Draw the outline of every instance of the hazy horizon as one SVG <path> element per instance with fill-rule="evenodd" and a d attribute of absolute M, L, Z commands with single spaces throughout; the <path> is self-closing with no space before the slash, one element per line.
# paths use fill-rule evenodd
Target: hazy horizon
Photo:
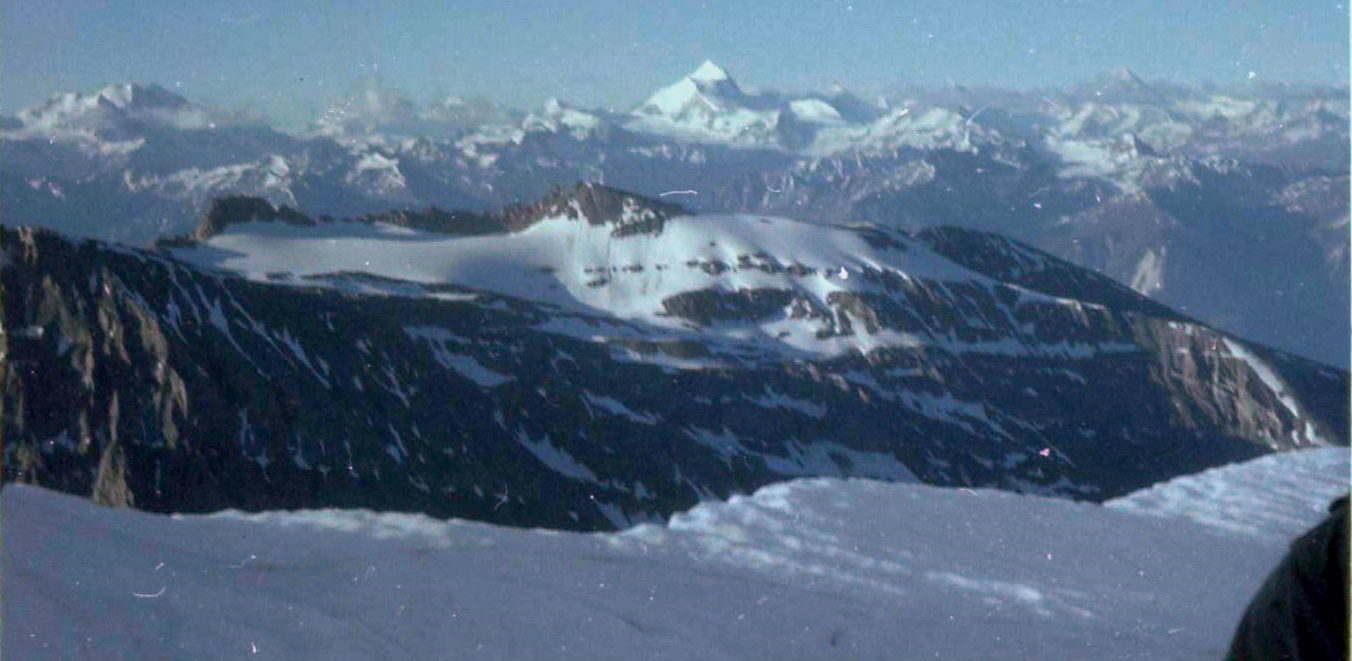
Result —
<path fill-rule="evenodd" d="M 1348 13 L 1343 2 L 1194 2 L 1182 7 L 1144 0 L 1114 3 L 1064 1 L 1029 7 L 993 8 L 975 0 L 922 7 L 844 0 L 804 6 L 769 1 L 715 8 L 697 2 L 621 5 L 594 1 L 561 8 L 533 1 L 506 8 L 476 1 L 453 8 L 422 0 L 344 0 L 335 3 L 301 2 L 280 10 L 261 0 L 164 8 L 153 3 L 67 0 L 37 6 L 7 5 L 0 26 L 0 62 L 5 62 L 0 111 L 9 115 L 66 91 L 88 91 L 121 82 L 155 83 L 205 105 L 252 112 L 279 126 L 298 128 L 316 119 L 332 102 L 373 80 L 419 104 L 446 96 L 483 97 L 529 111 L 551 96 L 587 107 L 626 109 L 710 59 L 725 67 L 744 87 L 792 90 L 823 89 L 834 84 L 867 95 L 895 86 L 939 87 L 952 84 L 1017 89 L 1069 87 L 1107 72 L 1127 67 L 1148 80 L 1227 86 L 1260 83 L 1347 85 Z M 12 66 L 16 62 L 43 62 L 41 66 Z"/>

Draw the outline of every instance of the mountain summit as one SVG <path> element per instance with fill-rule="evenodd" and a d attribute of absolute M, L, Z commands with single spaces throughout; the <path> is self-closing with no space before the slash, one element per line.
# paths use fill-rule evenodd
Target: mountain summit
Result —
<path fill-rule="evenodd" d="M 8 225 L 38 224 L 76 234 L 139 244 L 189 232 L 217 196 L 252 195 L 308 213 L 338 217 L 435 208 L 486 211 L 544 195 L 554 186 L 581 180 L 602 182 L 710 211 L 738 211 L 869 222 L 917 230 L 936 223 L 957 222 L 1008 234 L 1145 290 L 1189 314 L 1252 338 L 1339 364 L 1347 364 L 1347 251 L 1335 228 L 1347 220 L 1347 104 L 1345 88 L 1261 87 L 1251 80 L 1241 88 L 1182 86 L 1121 70 L 1064 90 L 1031 91 L 898 88 L 876 105 L 833 86 L 801 93 L 743 89 L 726 68 L 699 58 L 644 103 L 626 113 L 551 102 L 528 113 L 508 110 L 488 100 L 450 98 L 409 106 L 396 95 L 362 90 L 326 106 L 333 131 L 289 136 L 257 120 L 181 99 L 173 86 L 121 85 L 55 97 L 51 103 L 0 120 L 6 156 L 0 166 L 1 211 Z"/>
<path fill-rule="evenodd" d="M 631 130 L 679 138 L 687 141 L 742 146 L 764 146 L 777 144 L 776 128 L 782 103 L 776 95 L 750 95 L 743 91 L 727 72 L 712 61 L 707 60 L 691 73 L 676 82 L 657 91 L 631 114 L 633 119 L 625 126 Z"/>
<path fill-rule="evenodd" d="M 105 86 L 93 93 L 67 92 L 52 96 L 44 105 L 19 112 L 19 118 L 25 125 L 51 128 L 81 124 L 91 121 L 97 121 L 110 112 L 118 115 L 134 113 L 170 113 L 189 109 L 193 105 L 184 98 L 156 84 L 123 83 Z"/>
<path fill-rule="evenodd" d="M 148 109 L 152 108 L 169 109 L 176 109 L 188 106 L 189 102 L 181 96 L 172 92 L 157 84 L 147 84 L 127 83 L 106 86 L 97 93 L 97 100 L 101 103 L 124 109 Z"/>
<path fill-rule="evenodd" d="M 667 115 L 677 117 L 694 113 L 732 111 L 746 103 L 749 99 L 726 71 L 711 61 L 707 60 L 695 70 L 675 83 L 657 91 L 638 109 L 638 113 Z"/>
<path fill-rule="evenodd" d="M 1144 79 L 1135 71 L 1125 66 L 1101 73 L 1079 88 L 1080 93 L 1098 102 L 1167 104 L 1170 87 L 1165 83 L 1153 83 Z"/>
<path fill-rule="evenodd" d="M 1103 500 L 1176 476 L 1273 451 L 1340 442 L 1346 435 L 1347 375 L 1222 334 L 1094 273 L 996 235 L 956 229 L 911 235 L 869 226 L 828 226 L 761 214 L 689 214 L 650 199 L 592 183 L 558 190 L 536 204 L 482 216 L 454 212 L 316 221 L 244 197 L 220 206 L 201 238 L 147 251 L 69 240 L 47 231 L 0 229 L 11 258 L 2 271 L 7 323 L 4 387 L 5 479 L 54 487 L 107 502 L 160 511 L 359 507 L 582 530 L 622 528 L 794 476 L 852 476 Z"/>
<path fill-rule="evenodd" d="M 697 69 L 686 77 L 692 81 L 704 82 L 731 81 L 728 72 L 710 60 L 705 60 Z"/>

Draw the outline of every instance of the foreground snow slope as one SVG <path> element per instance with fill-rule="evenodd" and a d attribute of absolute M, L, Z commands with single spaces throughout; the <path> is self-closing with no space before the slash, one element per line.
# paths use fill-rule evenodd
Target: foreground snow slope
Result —
<path fill-rule="evenodd" d="M 1274 454 L 1241 464 L 1223 467 L 1172 480 L 1105 503 L 1110 508 L 1165 517 L 1190 519 L 1211 527 L 1231 531 L 1241 535 L 1280 542 L 1289 539 L 1324 514 L 1330 501 L 1347 491 L 1352 472 L 1346 448 L 1326 448 L 1294 453 Z"/>
<path fill-rule="evenodd" d="M 97 507 L 78 499 L 16 484 L 4 489 L 5 654 L 21 659 L 529 659 L 1118 658 L 1217 659 L 1244 604 L 1291 537 L 1321 517 L 1318 507 L 1344 485 L 1346 449 L 1285 454 L 1204 476 L 1231 500 L 1243 494 L 1254 515 L 1274 523 L 1266 536 L 1243 535 L 1178 516 L 1147 516 L 1110 507 L 984 491 L 821 479 L 782 483 L 724 503 L 707 503 L 663 526 L 642 526 L 618 535 L 527 531 L 405 515 L 326 511 L 171 518 Z M 1256 476 L 1298 476 L 1285 497 L 1269 503 Z M 1189 511 L 1226 506 L 1199 489 Z"/>

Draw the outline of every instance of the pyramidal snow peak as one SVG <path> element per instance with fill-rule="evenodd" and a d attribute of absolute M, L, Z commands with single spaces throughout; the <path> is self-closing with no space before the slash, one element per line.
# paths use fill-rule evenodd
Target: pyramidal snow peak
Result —
<path fill-rule="evenodd" d="M 482 212 L 543 195 L 554 186 L 580 180 L 600 181 L 650 196 L 673 195 L 700 211 L 764 213 L 822 221 L 851 220 L 910 230 L 957 222 L 1011 236 L 1129 283 L 1202 320 L 1219 323 L 1253 339 L 1340 365 L 1346 365 L 1347 253 L 1334 228 L 1346 218 L 1347 106 L 1345 88 L 1185 86 L 1121 70 L 1046 94 L 1015 90 L 893 88 L 876 104 L 833 88 L 799 93 L 739 87 L 727 69 L 699 58 L 630 113 L 559 104 L 517 111 L 483 98 L 409 105 L 375 99 L 382 113 L 366 114 L 365 97 L 335 100 L 329 130 L 290 135 L 255 118 L 189 101 L 178 109 L 148 108 L 155 98 L 182 105 L 175 86 L 122 85 L 65 95 L 0 120 L 7 157 L 0 166 L 1 210 L 9 226 L 40 225 L 81 236 L 146 245 L 158 238 L 188 232 L 217 196 L 254 195 L 315 215 L 347 216 L 435 207 Z M 1223 263 L 1213 258 L 1218 241 L 1243 256 Z"/>
<path fill-rule="evenodd" d="M 780 148 L 777 129 L 783 105 L 776 94 L 749 94 L 742 90 L 726 70 L 707 60 L 695 70 L 678 81 L 655 92 L 631 114 L 625 128 L 635 132 L 667 137 L 689 142 L 748 148 Z"/>
<path fill-rule="evenodd" d="M 730 106 L 727 102 L 742 96 L 741 90 L 727 72 L 710 60 L 706 61 L 682 79 L 655 92 L 639 109 L 640 113 L 650 114 L 677 115 L 700 109 L 701 104 L 706 110 L 717 112 Z"/>
<path fill-rule="evenodd" d="M 98 96 L 118 107 L 124 108 L 131 107 L 153 107 L 178 108 L 190 104 L 185 98 L 157 84 L 126 83 L 118 85 L 110 85 L 100 90 Z"/>
<path fill-rule="evenodd" d="M 725 69 L 716 64 L 711 60 L 706 59 L 697 69 L 687 76 L 690 80 L 701 82 L 731 81 L 731 78 Z"/>

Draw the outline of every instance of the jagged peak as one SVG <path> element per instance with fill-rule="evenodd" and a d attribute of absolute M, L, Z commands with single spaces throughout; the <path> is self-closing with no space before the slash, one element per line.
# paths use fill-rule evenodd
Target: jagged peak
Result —
<path fill-rule="evenodd" d="M 1160 155 L 1158 151 L 1148 142 L 1142 139 L 1139 135 L 1131 134 L 1129 138 L 1135 151 L 1142 156 L 1147 156 L 1156 157 Z"/>
<path fill-rule="evenodd" d="M 656 91 L 636 111 L 644 114 L 677 115 L 693 108 L 715 111 L 732 106 L 738 106 L 753 101 L 723 69 L 711 61 L 707 60 L 694 71 L 675 82 Z"/>
<path fill-rule="evenodd" d="M 596 131 L 605 131 L 607 120 L 592 112 L 580 109 L 555 97 L 549 97 L 539 112 L 527 113 L 520 126 L 527 131 L 543 130 L 549 132 L 565 131 L 577 137 L 591 134 Z"/>
<path fill-rule="evenodd" d="M 731 78 L 727 71 L 715 63 L 711 60 L 706 59 L 702 64 L 686 77 L 697 82 L 712 82 L 731 81 Z"/>
<path fill-rule="evenodd" d="M 157 84 L 123 83 L 106 86 L 98 91 L 96 95 L 100 101 L 119 108 L 160 108 L 175 109 L 187 106 L 189 102 L 181 96 Z"/>
<path fill-rule="evenodd" d="M 1147 84 L 1135 71 L 1128 67 L 1124 66 L 1105 71 L 1097 79 L 1103 82 L 1110 83 L 1123 84 L 1137 86 L 1143 86 Z"/>
<path fill-rule="evenodd" d="M 574 219 L 585 219 L 590 225 L 616 225 L 613 233 L 617 236 L 637 233 L 659 233 L 665 219 L 690 213 L 679 205 L 616 189 L 594 182 L 581 182 L 568 187 L 557 187 L 538 202 L 532 204 L 508 206 L 499 215 L 510 232 L 527 227 L 548 217 L 562 216 Z"/>
<path fill-rule="evenodd" d="M 479 235 L 521 231 L 551 216 L 584 219 L 591 225 L 611 225 L 615 236 L 643 233 L 660 233 L 666 219 L 691 213 L 679 205 L 624 191 L 593 182 L 581 182 L 570 186 L 558 186 L 536 202 L 514 204 L 493 212 L 447 211 L 433 207 L 422 210 L 395 210 L 352 218 L 350 222 L 369 223 L 381 222 L 432 232 L 457 235 Z M 254 222 L 279 222 L 302 226 L 311 226 L 334 221 L 328 217 L 313 218 L 287 206 L 275 206 L 265 198 L 237 195 L 214 199 L 200 222 L 190 234 L 160 239 L 156 245 L 163 248 L 186 247 L 210 240 L 231 226 Z"/>
<path fill-rule="evenodd" d="M 543 106 L 544 112 L 548 114 L 556 114 L 564 110 L 569 107 L 556 96 L 552 96 L 547 98 Z"/>
<path fill-rule="evenodd" d="M 1112 92 L 1133 95 L 1139 95 L 1143 94 L 1151 96 L 1157 95 L 1160 91 L 1159 86 L 1146 80 L 1133 70 L 1125 66 L 1106 71 L 1093 78 L 1087 85 L 1101 92 Z"/>
<path fill-rule="evenodd" d="M 582 108 L 582 107 L 559 98 L 555 96 L 551 96 L 545 100 L 542 109 L 543 113 L 550 116 L 556 116 L 569 113 L 574 113 L 579 115 L 594 116 L 593 112 Z"/>
<path fill-rule="evenodd" d="M 52 95 L 43 105 L 23 110 L 19 113 L 19 119 L 26 123 L 60 124 L 108 111 L 177 111 L 193 106 L 187 99 L 156 84 L 129 83 L 110 84 L 92 92 L 65 92 Z"/>
<path fill-rule="evenodd" d="M 235 195 L 213 199 L 206 213 L 191 233 L 185 236 L 162 238 L 155 244 L 160 247 L 181 247 L 206 241 L 220 234 L 231 225 L 253 222 L 273 222 L 280 221 L 291 225 L 312 226 L 318 222 L 296 210 L 284 205 L 279 207 L 262 198 L 244 195 Z"/>

